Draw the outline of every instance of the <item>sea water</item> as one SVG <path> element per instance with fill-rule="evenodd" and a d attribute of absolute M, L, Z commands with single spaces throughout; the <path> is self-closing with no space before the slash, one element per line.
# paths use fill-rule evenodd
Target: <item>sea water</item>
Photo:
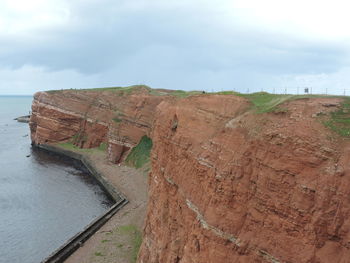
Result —
<path fill-rule="evenodd" d="M 111 201 L 91 177 L 90 175 L 76 167 L 72 162 L 42 151 L 32 149 L 31 145 L 29 127 L 27 123 L 20 123 L 12 119 L 29 113 L 32 97 L 0 96 L 0 263 L 35 263 L 39 262 L 50 254 L 72 236 L 81 230 L 95 218 L 102 214 L 112 205 Z"/>

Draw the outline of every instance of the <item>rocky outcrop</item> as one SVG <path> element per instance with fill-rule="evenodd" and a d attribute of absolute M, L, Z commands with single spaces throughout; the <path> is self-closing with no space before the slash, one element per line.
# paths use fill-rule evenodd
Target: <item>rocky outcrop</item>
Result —
<path fill-rule="evenodd" d="M 143 241 L 138 262 L 144 263 L 169 262 L 173 263 L 244 262 L 345 262 L 349 262 L 350 254 L 350 147 L 348 142 L 338 138 L 313 116 L 319 112 L 326 112 L 331 109 L 323 105 L 340 103 L 337 99 L 312 99 L 291 101 L 282 106 L 286 109 L 281 113 L 255 114 L 246 110 L 247 102 L 241 97 L 216 95 L 191 97 L 175 102 L 163 102 L 159 104 L 153 132 L 152 171 L 150 177 L 150 197 Z"/>
<path fill-rule="evenodd" d="M 100 146 L 103 143 L 108 143 L 108 149 L 109 157 L 112 162 L 119 162 L 124 158 L 130 148 L 136 145 L 142 136 L 149 135 L 155 115 L 155 110 L 158 104 L 162 101 L 169 98 L 166 94 L 163 96 L 155 96 L 150 94 L 150 89 L 143 86 L 135 86 L 127 89 L 83 90 L 67 90 L 59 91 L 39 92 L 34 95 L 34 100 L 32 106 L 32 114 L 30 122 L 31 138 L 34 144 L 63 142 L 72 141 L 76 145 L 82 148 L 91 148 Z"/>
<path fill-rule="evenodd" d="M 250 104 L 245 98 L 232 95 L 200 95 L 179 99 L 169 95 L 169 91 L 153 91 L 143 86 L 130 89 L 118 89 L 45 92 L 35 93 L 30 124 L 33 144 L 73 141 L 77 145 L 84 148 L 96 147 L 107 142 L 110 161 L 117 163 L 122 161 L 131 148 L 135 146 L 145 134 L 153 139 L 152 168 L 149 180 L 150 188 L 148 208 L 143 240 L 138 261 L 142 263 L 165 263 L 288 262 L 293 263 L 350 262 L 350 143 L 337 136 L 322 124 L 320 117 L 338 107 L 341 100 L 333 98 L 318 98 L 289 101 L 283 104 L 283 110 L 272 113 L 257 114 L 250 110 Z"/>

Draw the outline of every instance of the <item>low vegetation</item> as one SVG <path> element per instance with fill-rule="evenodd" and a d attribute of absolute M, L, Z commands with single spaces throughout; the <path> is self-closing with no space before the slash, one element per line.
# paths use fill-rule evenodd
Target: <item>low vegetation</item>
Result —
<path fill-rule="evenodd" d="M 137 146 L 134 147 L 129 154 L 125 160 L 126 164 L 133 166 L 136 168 L 140 168 L 144 166 L 145 164 L 149 162 L 150 158 L 150 154 L 152 147 L 152 141 L 149 137 L 145 136 L 143 136 Z"/>
<path fill-rule="evenodd" d="M 109 91 L 118 93 L 120 95 L 126 95 L 138 90 L 143 89 L 147 90 L 151 90 L 151 88 L 145 85 L 131 85 L 133 86 L 119 87 L 105 87 L 101 88 L 85 89 L 80 89 L 83 91 Z"/>
<path fill-rule="evenodd" d="M 130 94 L 139 90 L 144 90 L 148 91 L 148 93 L 152 95 L 159 96 L 169 95 L 177 97 L 182 98 L 194 95 L 198 95 L 203 93 L 203 91 L 195 91 L 173 90 L 169 90 L 153 89 L 146 85 L 131 85 L 133 86 L 119 87 L 104 87 L 100 88 L 84 89 L 69 89 L 76 92 L 83 91 L 97 91 L 102 92 L 106 91 L 115 93 L 116 94 L 121 96 Z M 63 90 L 52 90 L 46 91 L 47 93 L 52 94 L 64 91 L 66 90 L 61 89 Z"/>
<path fill-rule="evenodd" d="M 123 120 L 117 117 L 116 117 L 112 119 L 114 120 L 113 121 L 116 123 L 121 123 L 122 121 Z"/>
<path fill-rule="evenodd" d="M 335 111 L 330 113 L 330 117 L 326 120 L 324 122 L 325 125 L 340 135 L 344 137 L 346 137 L 350 138 L 350 98 L 346 97 L 338 110 Z"/>
<path fill-rule="evenodd" d="M 272 94 L 265 92 L 261 92 L 246 94 L 235 92 L 227 91 L 219 92 L 215 94 L 234 95 L 246 98 L 251 102 L 257 113 L 278 112 L 286 112 L 286 109 L 280 106 L 285 102 L 300 99 L 311 98 L 322 97 L 326 97 L 323 95 L 304 95 L 282 94 Z M 338 97 L 336 96 L 326 96 L 329 97 Z"/>
<path fill-rule="evenodd" d="M 83 89 L 71 89 L 69 90 L 76 91 L 102 91 L 107 91 L 118 92 L 122 94 L 127 93 L 125 94 L 131 93 L 136 90 L 140 89 L 144 89 L 151 90 L 151 88 L 145 85 L 131 85 L 133 86 L 119 87 L 103 87 L 99 88 Z M 65 90 L 61 89 L 63 90 L 53 90 L 45 91 L 48 93 L 55 93 L 65 91 Z"/>
<path fill-rule="evenodd" d="M 98 152 L 105 152 L 107 149 L 107 145 L 106 143 L 102 143 L 98 146 L 100 147 L 91 148 L 87 149 L 83 149 L 75 145 L 71 142 L 66 142 L 64 143 L 59 143 L 58 145 L 68 150 L 74 151 L 85 152 L 91 152 L 89 153 Z"/>
<path fill-rule="evenodd" d="M 183 98 L 195 95 L 199 95 L 202 94 L 202 91 L 193 91 L 175 90 L 165 90 L 151 89 L 149 93 L 152 95 L 159 96 L 169 95 L 174 96 L 179 98 Z"/>
<path fill-rule="evenodd" d="M 284 102 L 293 100 L 309 98 L 326 97 L 340 98 L 340 96 L 324 95 L 309 95 L 271 94 L 263 92 L 247 94 L 233 93 L 233 94 L 244 97 L 251 101 L 255 108 L 257 113 L 276 112 L 287 111 L 283 108 L 281 106 Z M 340 135 L 341 136 L 350 138 L 350 97 L 341 97 L 343 101 L 340 108 L 332 112 L 328 115 L 323 118 L 322 117 L 324 125 Z"/>
<path fill-rule="evenodd" d="M 257 113 L 264 113 L 269 112 L 280 111 L 284 109 L 279 108 L 279 105 L 289 100 L 296 99 L 299 97 L 296 95 L 271 94 L 264 92 L 257 92 L 259 93 L 245 94 L 236 94 L 236 95 L 244 97 L 251 101 L 255 108 Z"/>
<path fill-rule="evenodd" d="M 130 242 L 129 246 L 131 246 L 131 262 L 134 263 L 136 262 L 138 253 L 139 250 L 142 242 L 142 235 L 140 231 L 138 230 L 136 226 L 132 225 L 127 225 L 125 226 L 121 226 L 117 228 L 117 232 L 122 236 L 127 236 L 130 238 Z M 117 247 L 119 248 L 123 248 L 124 245 L 122 244 L 118 244 Z"/>
<path fill-rule="evenodd" d="M 117 262 L 134 263 L 136 263 L 138 254 L 142 241 L 142 235 L 139 229 L 134 225 L 129 225 L 123 225 L 119 226 L 112 230 L 105 233 L 106 239 L 102 240 L 101 243 L 92 254 L 92 262 L 100 263 L 105 262 L 115 262 L 117 258 Z"/>

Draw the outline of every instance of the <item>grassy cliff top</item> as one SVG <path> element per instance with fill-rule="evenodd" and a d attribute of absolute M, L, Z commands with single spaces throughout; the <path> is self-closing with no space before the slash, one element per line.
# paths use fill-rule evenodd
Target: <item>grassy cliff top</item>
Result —
<path fill-rule="evenodd" d="M 256 112 L 259 113 L 273 112 L 280 109 L 279 107 L 285 102 L 290 101 L 301 99 L 322 98 L 340 98 L 347 99 L 350 97 L 344 97 L 329 95 L 328 96 L 324 95 L 313 95 L 309 94 L 305 95 L 281 94 L 272 94 L 265 92 L 259 92 L 255 93 L 247 94 L 238 93 L 234 93 L 234 95 L 243 97 L 249 100 L 256 109 Z"/>
<path fill-rule="evenodd" d="M 255 113 L 282 112 L 288 111 L 282 107 L 285 102 L 301 99 L 322 98 L 340 98 L 344 101 L 339 106 L 335 112 L 331 113 L 328 120 L 323 123 L 338 133 L 343 136 L 350 137 L 350 97 L 326 95 L 307 95 L 279 94 L 272 94 L 265 92 L 261 92 L 246 94 L 233 91 L 210 92 L 198 91 L 171 90 L 161 89 L 153 89 L 145 85 L 132 85 L 134 86 L 120 87 L 108 87 L 89 89 L 59 90 L 46 91 L 50 94 L 70 91 L 79 92 L 110 92 L 119 96 L 122 96 L 132 94 L 147 94 L 157 96 L 173 96 L 179 98 L 183 98 L 196 95 L 198 96 L 221 95 L 232 95 L 246 98 L 251 104 L 251 110 L 255 111 Z"/>
<path fill-rule="evenodd" d="M 144 85 L 131 85 L 133 86 L 119 87 L 107 87 L 87 89 L 74 89 L 51 90 L 45 91 L 50 94 L 51 94 L 69 91 L 79 92 L 83 91 L 84 92 L 108 92 L 115 93 L 119 95 L 125 95 L 139 93 L 144 93 L 156 96 L 162 96 L 169 95 L 179 97 L 185 97 L 193 95 L 197 95 L 202 94 L 202 91 L 193 91 L 175 90 L 157 89 L 153 89 L 148 86 Z"/>
<path fill-rule="evenodd" d="M 87 89 L 56 90 L 45 91 L 50 94 L 63 92 L 67 91 L 82 92 L 110 92 L 117 95 L 122 96 L 132 94 L 147 94 L 157 96 L 173 96 L 179 98 L 183 98 L 198 95 L 206 96 L 211 95 L 233 95 L 243 97 L 252 103 L 252 107 L 256 113 L 265 113 L 269 112 L 284 111 L 281 107 L 284 102 L 300 99 L 318 98 L 322 97 L 333 98 L 343 98 L 347 103 L 350 99 L 350 97 L 326 95 L 309 95 L 311 94 L 304 95 L 282 94 L 272 94 L 265 92 L 261 92 L 246 94 L 233 91 L 210 92 L 198 91 L 171 90 L 163 89 L 153 89 L 148 86 L 144 85 L 131 85 L 133 86 L 119 87 L 107 87 Z"/>

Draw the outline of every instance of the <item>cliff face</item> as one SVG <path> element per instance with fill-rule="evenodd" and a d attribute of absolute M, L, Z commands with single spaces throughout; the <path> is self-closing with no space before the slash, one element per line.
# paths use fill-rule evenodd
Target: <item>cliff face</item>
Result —
<path fill-rule="evenodd" d="M 317 116 L 333 111 L 340 104 L 340 99 L 324 98 L 305 99 L 286 102 L 280 112 L 259 114 L 252 112 L 246 99 L 230 95 L 202 95 L 179 99 L 169 96 L 166 91 L 160 93 L 164 96 L 155 96 L 146 88 L 141 87 L 130 90 L 40 92 L 35 95 L 30 124 L 33 144 L 63 142 L 73 140 L 76 145 L 84 148 L 97 147 L 103 142 L 108 143 L 109 159 L 114 162 L 122 161 L 129 149 L 137 144 L 142 136 L 147 135 L 153 139 L 152 170 L 149 180 L 150 188 L 148 209 L 143 240 L 138 261 L 144 263 L 273 262 L 309 263 L 314 262 L 349 262 L 350 254 L 350 143 L 340 138 L 324 126 Z"/>
<path fill-rule="evenodd" d="M 30 122 L 31 136 L 33 144 L 65 142 L 71 140 L 78 146 L 82 148 L 91 148 L 100 146 L 101 143 L 108 143 L 108 147 L 109 157 L 112 162 L 119 162 L 124 158 L 128 150 L 137 144 L 142 136 L 149 135 L 155 115 L 156 106 L 168 96 L 154 96 L 149 94 L 149 89 L 142 87 L 137 87 L 132 89 L 108 90 L 85 90 L 81 91 L 67 90 L 51 92 L 39 92 L 35 94 L 32 109 L 32 114 Z"/>
<path fill-rule="evenodd" d="M 339 101 L 335 99 L 296 100 L 282 105 L 288 112 L 279 114 L 275 113 L 257 114 L 245 111 L 248 102 L 237 96 L 212 96 L 192 97 L 175 102 L 162 102 L 158 107 L 153 133 L 152 170 L 150 177 L 150 197 L 143 241 L 139 256 L 139 263 L 166 262 L 178 263 L 239 262 L 349 262 L 350 256 L 350 144 L 338 138 L 314 116 L 330 111 Z"/>

